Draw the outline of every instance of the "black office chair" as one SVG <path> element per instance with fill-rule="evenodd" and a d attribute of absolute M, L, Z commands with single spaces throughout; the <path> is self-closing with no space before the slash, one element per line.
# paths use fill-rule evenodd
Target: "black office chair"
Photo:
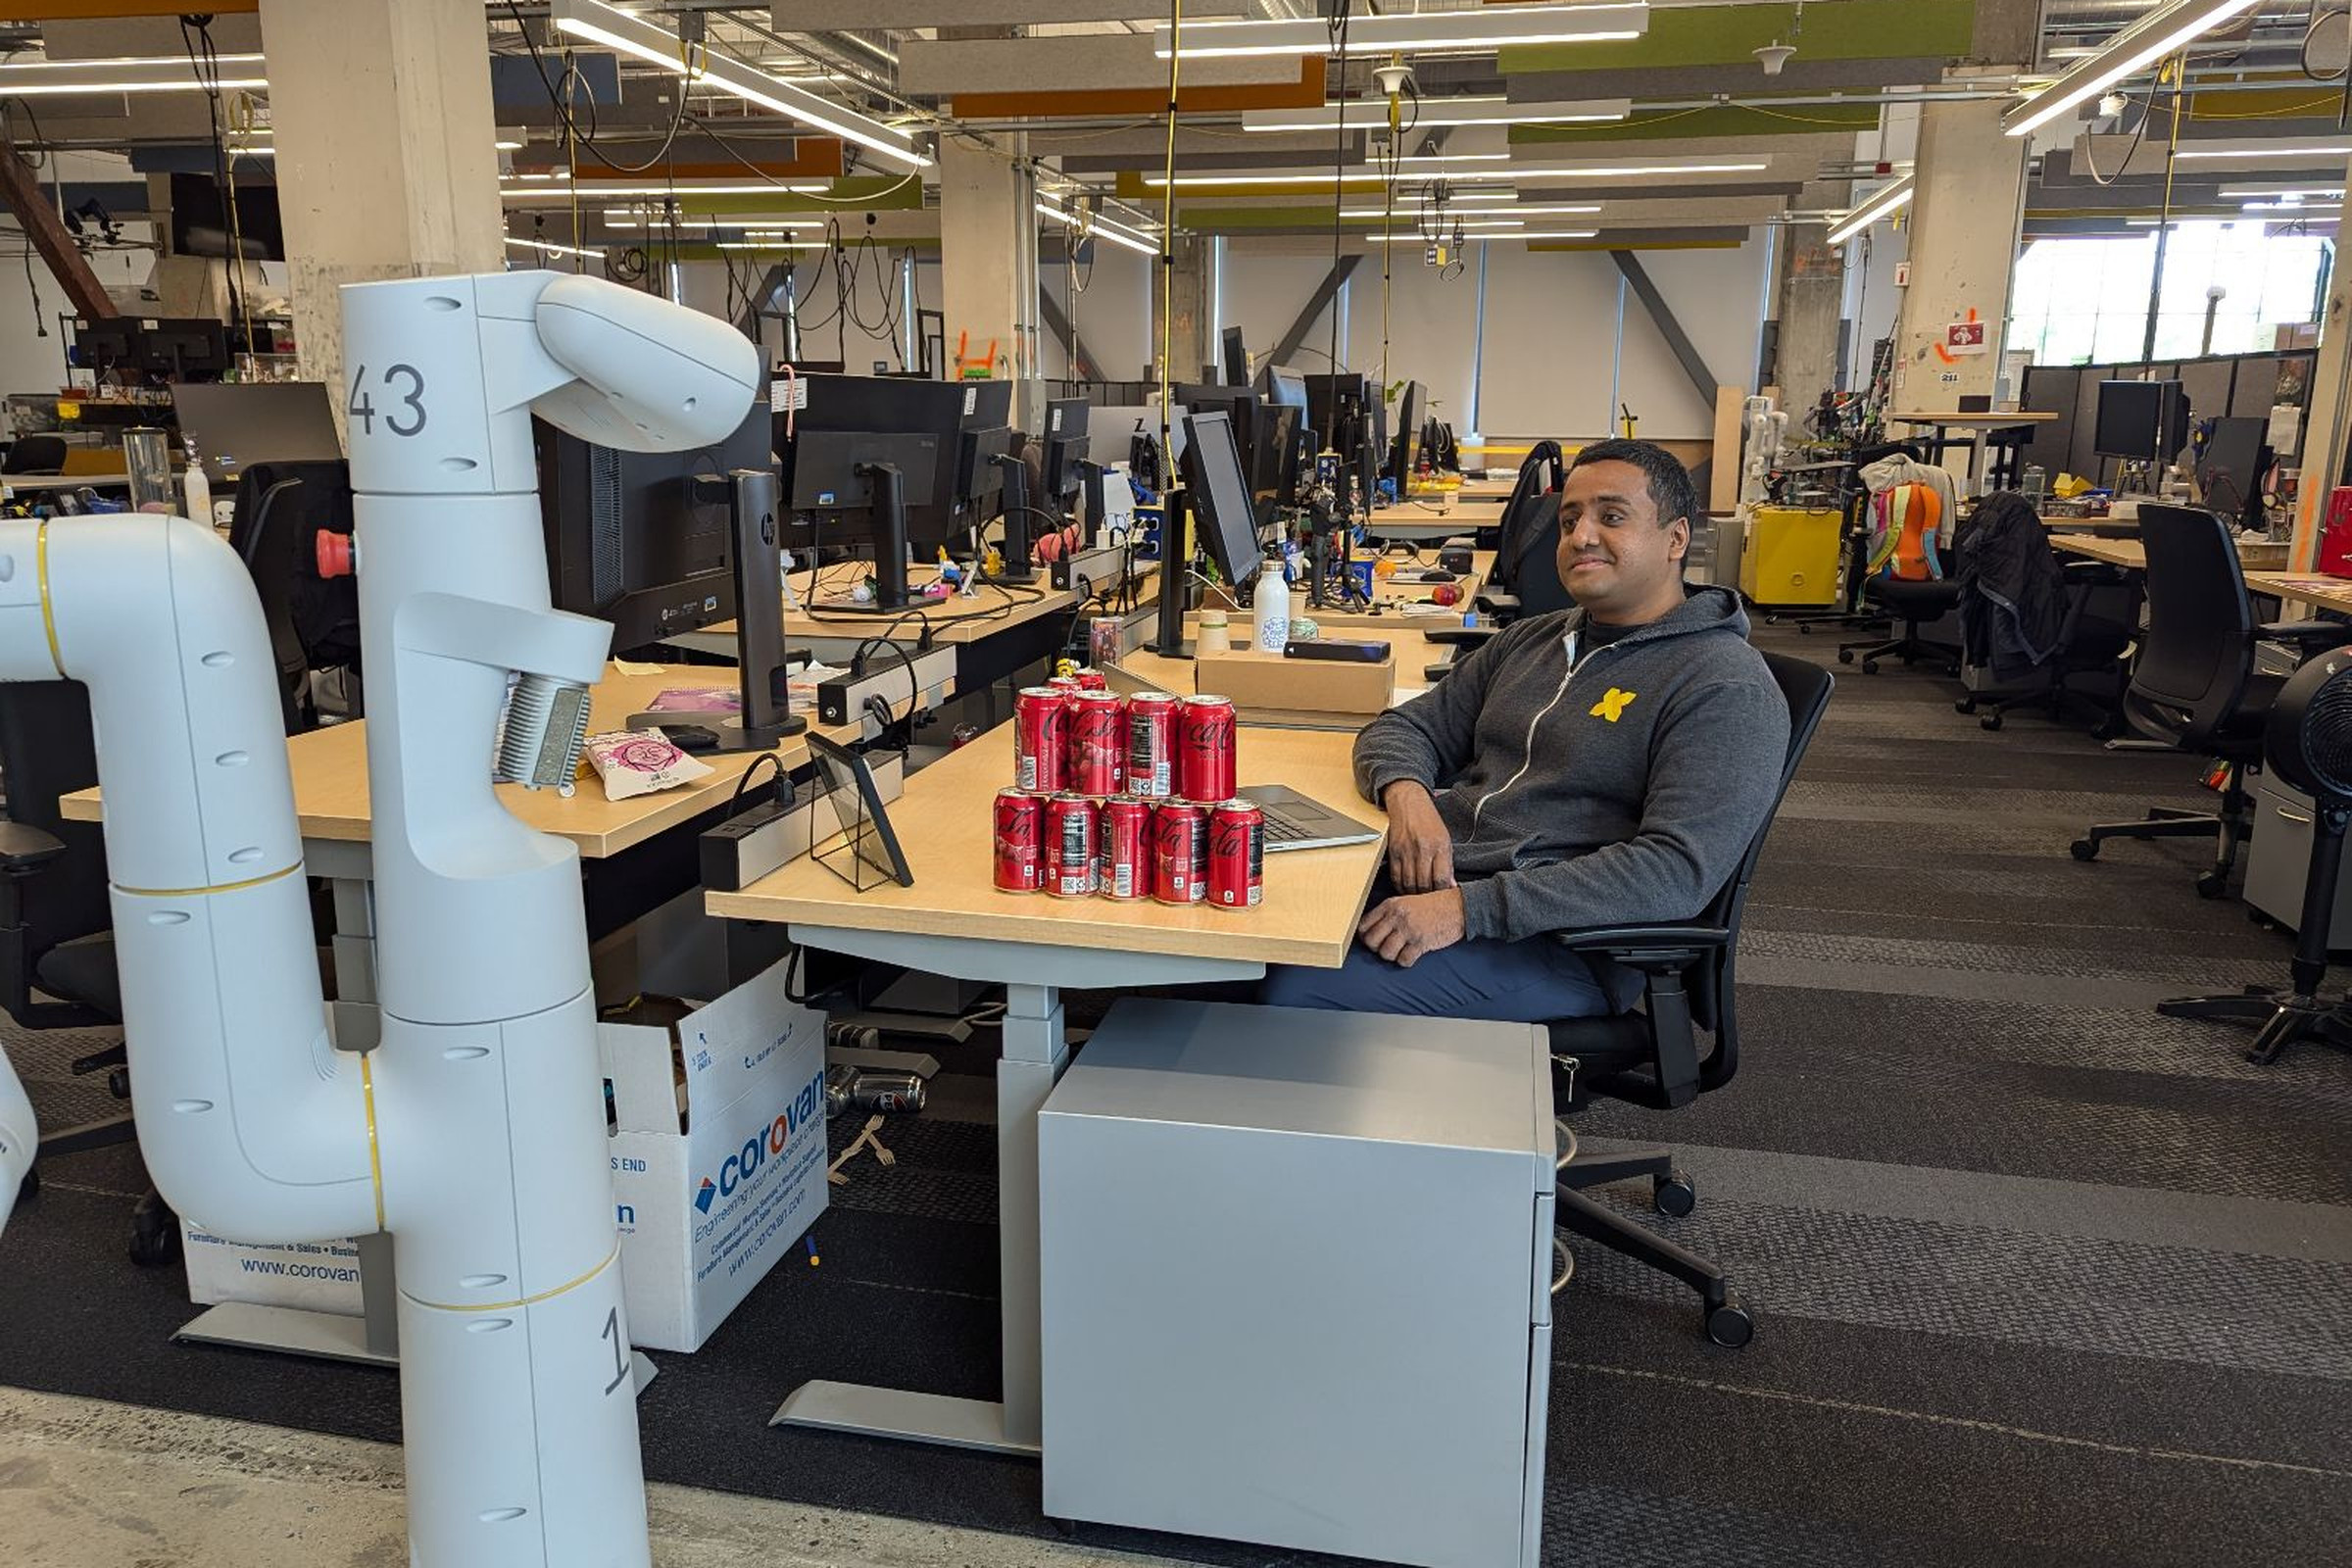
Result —
<path fill-rule="evenodd" d="M 2060 564 L 2068 603 L 2055 651 L 2036 673 L 2039 686 L 1974 688 L 1954 703 L 1956 712 L 1978 715 L 1981 727 L 1991 732 L 2002 729 L 2006 712 L 2045 706 L 2051 722 L 2060 721 L 2069 701 L 2090 701 L 2074 683 L 2083 675 L 2098 674 L 2114 677 L 2132 639 L 2132 628 L 2123 621 L 2090 612 L 2094 598 L 2101 589 L 2123 589 L 2126 579 L 2117 567 L 2095 561 L 2069 561 Z M 1965 643 L 1975 640 L 1969 629 L 1973 617 L 1987 608 L 1964 587 L 1960 612 Z M 2113 688 L 2099 706 L 2099 721 L 2091 732 L 2102 739 L 2113 738 L 2109 731 L 2114 697 Z"/>
<path fill-rule="evenodd" d="M 66 441 L 60 436 L 52 434 L 30 434 L 17 438 L 10 446 L 4 459 L 0 459 L 0 474 L 56 474 L 61 471 L 69 449 Z"/>
<path fill-rule="evenodd" d="M 350 576 L 322 580 L 317 571 L 317 539 L 319 532 L 351 533 L 352 498 L 347 463 L 338 461 L 250 463 L 239 473 L 235 517 L 228 539 L 252 571 L 270 628 L 285 700 L 288 734 L 317 726 L 317 713 L 310 697 L 309 675 L 315 670 L 343 669 L 353 716 L 358 716 L 360 654 L 356 582 Z"/>
<path fill-rule="evenodd" d="M 2352 625 L 2322 621 L 2257 624 L 2230 524 L 2210 511 L 2143 503 L 2137 512 L 2146 563 L 2143 578 L 2148 623 L 2124 705 L 2126 718 L 2145 734 L 2228 765 L 2220 810 L 2209 814 L 2157 807 L 2141 821 L 2098 824 L 2070 846 L 2076 859 L 2089 862 L 2107 839 L 2218 838 L 2215 861 L 2195 882 L 2200 895 L 2214 899 L 2226 893 L 2240 845 L 2251 829 L 2252 807 L 2245 776 L 2261 766 L 2266 719 L 2284 678 L 2254 671 L 2256 644 L 2266 640 L 2293 643 L 2306 654 L 2352 640 Z"/>
<path fill-rule="evenodd" d="M 8 821 L 0 822 L 0 1005 L 24 1029 L 77 1029 L 121 1024 L 122 1012 L 103 841 L 99 824 L 63 819 L 59 799 L 98 782 L 94 739 L 85 687 L 76 682 L 0 683 L 0 771 L 7 785 Z M 130 1254 L 138 1263 L 161 1264 L 178 1255 L 177 1219 L 151 1189 L 134 1211 Z M 134 1126 L 125 1114 L 44 1132 L 37 1152 L 47 1157 L 134 1140 Z M 128 1099 L 126 1054 L 118 1046 L 74 1060 L 75 1074 L 103 1072 L 116 1099 Z"/>
<path fill-rule="evenodd" d="M 313 530 L 303 528 L 295 499 L 304 488 L 304 480 L 290 477 L 277 480 L 251 503 L 252 521 L 245 525 L 246 503 L 241 483 L 238 509 L 243 558 L 254 581 L 270 635 L 279 685 L 284 729 L 289 735 L 317 728 L 317 712 L 309 691 L 310 663 L 293 620 L 293 577 L 303 564 L 294 559 L 296 542 L 309 549 Z"/>
<path fill-rule="evenodd" d="M 1860 600 L 1889 620 L 1901 624 L 1899 635 L 1839 644 L 1837 657 L 1841 663 L 1852 663 L 1858 657 L 1863 674 L 1877 674 L 1882 660 L 1894 656 L 1907 667 L 1923 660 L 1935 660 L 1951 674 L 1958 674 L 1961 650 L 1957 645 L 1929 640 L 1921 630 L 1957 613 L 1962 596 L 1959 539 L 1956 529 L 1952 545 L 1940 554 L 1941 576 L 1921 580 L 1902 579 L 1881 571 L 1865 576 Z"/>
<path fill-rule="evenodd" d="M 1676 1109 L 1731 1081 L 1740 1061 L 1734 965 L 1746 894 L 1774 815 L 1827 708 L 1835 682 L 1830 672 L 1807 662 L 1768 653 L 1763 656 L 1789 706 L 1790 734 L 1779 790 L 1734 876 L 1695 919 L 1687 922 L 1556 933 L 1555 939 L 1574 952 L 1607 957 L 1645 975 L 1645 994 L 1641 1010 L 1620 1015 L 1558 1021 L 1548 1026 L 1555 1064 L 1555 1099 L 1573 1110 L 1592 1092 L 1658 1109 Z M 1650 1232 L 1587 1195 L 1584 1189 L 1647 1176 L 1657 1209 L 1672 1216 L 1688 1215 L 1695 1204 L 1695 1189 L 1663 1149 L 1597 1154 L 1578 1153 L 1573 1133 L 1562 1123 L 1555 1214 L 1558 1226 L 1674 1277 L 1701 1294 L 1706 1334 L 1716 1344 L 1737 1348 L 1753 1337 L 1753 1317 L 1735 1296 L 1721 1266 Z M 1697 1049 L 1696 1030 L 1712 1034 L 1712 1048 L 1703 1058 Z"/>

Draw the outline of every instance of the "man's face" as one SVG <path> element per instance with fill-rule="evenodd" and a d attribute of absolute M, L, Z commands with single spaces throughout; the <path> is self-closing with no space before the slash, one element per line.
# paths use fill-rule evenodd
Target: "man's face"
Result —
<path fill-rule="evenodd" d="M 1690 519 L 1680 517 L 1662 527 L 1643 470 L 1629 462 L 1610 460 L 1579 466 L 1566 476 L 1561 499 L 1557 563 L 1561 580 L 1578 605 L 1607 620 L 1663 613 L 1681 599 L 1680 567 L 1690 537 Z"/>

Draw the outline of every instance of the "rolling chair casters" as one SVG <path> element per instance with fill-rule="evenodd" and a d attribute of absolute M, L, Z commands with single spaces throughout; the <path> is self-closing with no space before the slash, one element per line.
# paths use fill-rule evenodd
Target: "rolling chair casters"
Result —
<path fill-rule="evenodd" d="M 1678 1170 L 1653 1179 L 1653 1205 L 1658 1212 L 1675 1218 L 1688 1217 L 1695 1208 L 1695 1187 L 1688 1175 Z"/>
<path fill-rule="evenodd" d="M 159 1267 L 177 1261 L 181 1252 L 181 1236 L 177 1216 L 158 1195 L 152 1191 L 138 1200 L 133 1214 L 131 1238 L 127 1250 L 130 1260 L 142 1267 Z"/>
<path fill-rule="evenodd" d="M 2228 879 L 2226 874 L 2217 869 L 2200 873 L 2195 880 L 2196 890 L 2200 897 L 2210 900 L 2223 897 L 2228 889 Z"/>
<path fill-rule="evenodd" d="M 1998 732 L 2003 726 L 2003 716 L 1999 711 L 1995 710 L 1982 715 L 1979 720 L 1981 728 L 1987 731 Z"/>
<path fill-rule="evenodd" d="M 1880 666 L 1879 661 L 1875 659 L 1866 659 L 1861 662 L 1860 669 L 1863 673 L 1873 675 L 1879 672 Z"/>
<path fill-rule="evenodd" d="M 1755 1331 L 1754 1317 L 1737 1298 L 1727 1293 L 1724 1300 L 1706 1306 L 1704 1322 L 1706 1336 L 1711 1343 L 1727 1348 L 1741 1348 L 1751 1342 Z"/>
<path fill-rule="evenodd" d="M 1965 715 L 1977 713 L 1979 707 L 1979 701 L 1973 694 L 1956 700 L 1953 705 L 1954 712 Z"/>
<path fill-rule="evenodd" d="M 1838 662 L 1841 664 L 1851 664 L 1854 660 L 1854 654 L 1850 648 L 1840 648 L 1838 652 Z"/>
<path fill-rule="evenodd" d="M 2098 854 L 2098 843 L 2089 839 L 2077 839 L 2070 846 L 2070 854 L 2079 861 L 2088 862 L 2094 860 Z"/>

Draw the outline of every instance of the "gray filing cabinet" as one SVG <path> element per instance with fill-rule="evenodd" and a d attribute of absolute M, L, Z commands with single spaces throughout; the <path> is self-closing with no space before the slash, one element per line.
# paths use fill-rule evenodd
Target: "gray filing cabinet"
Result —
<path fill-rule="evenodd" d="M 1446 1568 L 1533 1568 L 1538 1561 L 1549 1342 L 1554 1141 L 1545 1034 L 1528 1026 L 1127 999 L 1117 1004 L 1046 1102 L 1040 1127 L 1044 1497 L 1047 1514 Z"/>
<path fill-rule="evenodd" d="M 2254 791 L 2255 830 L 2246 846 L 2247 867 L 2242 896 L 2250 907 L 2293 931 L 2299 928 L 2312 841 L 2314 808 L 2312 799 L 2266 771 L 2258 777 Z M 2338 880 L 2328 945 L 2331 950 L 2352 949 L 2352 874 Z"/>

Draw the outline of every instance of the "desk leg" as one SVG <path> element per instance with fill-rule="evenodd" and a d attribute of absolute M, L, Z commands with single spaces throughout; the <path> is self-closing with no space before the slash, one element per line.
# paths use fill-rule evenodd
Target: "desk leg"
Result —
<path fill-rule="evenodd" d="M 792 1425 L 1031 1456 L 1041 1453 L 1042 1414 L 1039 1115 L 1067 1061 L 1063 1007 L 1057 987 L 1008 982 L 998 1086 L 1003 1401 L 996 1402 L 817 1380 L 794 1390 L 771 1419 L 771 1425 Z"/>

